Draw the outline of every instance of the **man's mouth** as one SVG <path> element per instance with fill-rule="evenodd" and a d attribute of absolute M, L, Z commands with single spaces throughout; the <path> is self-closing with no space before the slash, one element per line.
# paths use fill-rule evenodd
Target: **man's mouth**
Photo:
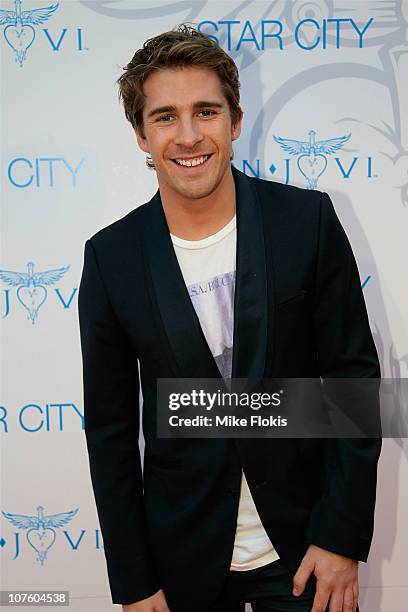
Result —
<path fill-rule="evenodd" d="M 205 155 L 199 156 L 192 158 L 173 158 L 172 161 L 179 166 L 187 168 L 191 168 L 205 165 L 208 160 L 213 154 L 207 154 Z"/>

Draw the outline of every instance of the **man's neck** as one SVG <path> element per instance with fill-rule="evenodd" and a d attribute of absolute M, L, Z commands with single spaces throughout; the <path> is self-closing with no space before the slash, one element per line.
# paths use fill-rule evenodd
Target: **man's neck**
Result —
<path fill-rule="evenodd" d="M 174 192 L 169 193 L 165 187 L 160 189 L 160 194 L 167 223 L 171 234 L 186 240 L 199 240 L 214 234 L 227 224 L 235 216 L 236 206 L 236 198 L 234 178 L 230 169 L 216 188 L 217 189 L 208 196 L 196 199 L 184 197 L 177 194 L 174 198 Z"/>

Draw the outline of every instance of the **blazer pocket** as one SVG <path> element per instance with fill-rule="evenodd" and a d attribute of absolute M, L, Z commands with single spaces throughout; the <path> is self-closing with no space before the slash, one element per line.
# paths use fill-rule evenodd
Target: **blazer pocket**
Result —
<path fill-rule="evenodd" d="M 292 296 L 277 303 L 276 307 L 278 310 L 287 306 L 300 302 L 305 299 L 306 295 L 308 294 L 308 290 L 302 290 L 302 291 L 293 296 Z"/>

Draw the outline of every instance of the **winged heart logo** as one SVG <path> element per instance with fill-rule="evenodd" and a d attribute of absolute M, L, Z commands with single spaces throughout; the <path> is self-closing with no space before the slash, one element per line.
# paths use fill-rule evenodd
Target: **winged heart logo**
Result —
<path fill-rule="evenodd" d="M 36 32 L 33 26 L 42 24 L 49 19 L 59 6 L 59 2 L 46 7 L 23 11 L 21 5 L 23 0 L 14 0 L 15 10 L 10 10 L 0 9 L 0 25 L 5 25 L 3 33 L 7 43 L 15 53 L 15 60 L 22 68 L 28 50 L 34 42 Z"/>
<path fill-rule="evenodd" d="M 55 529 L 61 527 L 69 522 L 78 513 L 78 507 L 77 509 L 51 515 L 44 515 L 44 508 L 40 504 L 37 508 L 37 515 L 26 515 L 14 514 L 2 511 L 3 516 L 13 525 L 18 528 L 23 530 L 27 530 L 26 537 L 29 544 L 37 553 L 37 560 L 42 566 L 47 558 L 47 553 L 54 543 L 56 538 L 56 534 Z"/>
<path fill-rule="evenodd" d="M 0 270 L 0 279 L 9 285 L 17 287 L 17 298 L 22 305 L 27 311 L 27 318 L 34 324 L 37 318 L 39 309 L 45 301 L 47 296 L 47 291 L 46 286 L 50 286 L 62 278 L 62 276 L 66 273 L 70 266 L 60 267 L 62 268 L 48 270 L 41 272 L 34 272 L 34 262 L 27 263 L 28 272 L 18 272 L 6 270 Z"/>
<path fill-rule="evenodd" d="M 345 143 L 350 139 L 352 133 L 331 139 L 316 141 L 316 131 L 310 130 L 308 134 L 310 140 L 304 141 L 284 138 L 279 136 L 273 136 L 274 140 L 280 145 L 282 149 L 297 157 L 297 165 L 300 172 L 306 179 L 308 189 L 316 189 L 318 180 L 327 168 L 327 159 L 324 154 L 329 155 L 342 148 Z"/>

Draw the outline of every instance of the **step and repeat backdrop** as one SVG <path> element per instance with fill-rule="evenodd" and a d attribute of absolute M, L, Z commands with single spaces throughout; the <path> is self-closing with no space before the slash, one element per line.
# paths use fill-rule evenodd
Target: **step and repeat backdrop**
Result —
<path fill-rule="evenodd" d="M 240 71 L 244 123 L 242 136 L 234 144 L 234 164 L 249 175 L 329 192 L 350 240 L 358 263 L 372 329 L 385 377 L 392 378 L 390 393 L 400 393 L 399 379 L 408 377 L 408 291 L 406 282 L 408 211 L 408 1 L 284 0 L 256 1 L 7 0 L 0 2 L 1 98 L 1 165 L 2 215 L 0 281 L 1 363 L 0 431 L 2 452 L 0 534 L 2 589 L 69 590 L 72 611 L 103 612 L 119 607 L 111 604 L 100 531 L 89 476 L 83 422 L 81 363 L 77 313 L 77 298 L 86 238 L 150 198 L 157 188 L 155 173 L 146 169 L 145 158 L 119 104 L 116 81 L 126 63 L 147 38 L 187 21 L 213 37 L 235 59 Z M 408 491 L 407 440 L 402 437 L 385 440 L 380 466 L 375 535 L 368 564 L 360 564 L 361 608 L 364 612 L 401 612 L 408 609 Z"/>

